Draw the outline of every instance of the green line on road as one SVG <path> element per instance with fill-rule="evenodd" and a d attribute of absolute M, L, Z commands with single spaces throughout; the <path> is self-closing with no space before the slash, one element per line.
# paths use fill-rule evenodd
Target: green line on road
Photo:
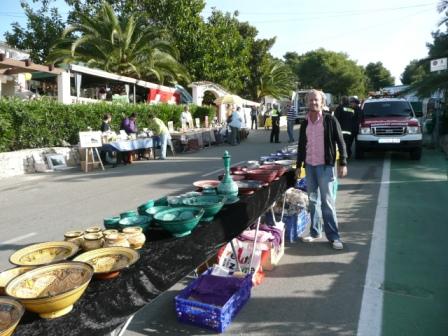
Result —
<path fill-rule="evenodd" d="M 421 162 L 409 161 L 402 158 L 392 158 L 390 184 L 385 275 L 385 280 L 383 285 L 384 295 L 382 334 L 386 336 L 407 335 L 448 335 L 448 214 L 448 163 L 439 151 L 424 151 Z"/>

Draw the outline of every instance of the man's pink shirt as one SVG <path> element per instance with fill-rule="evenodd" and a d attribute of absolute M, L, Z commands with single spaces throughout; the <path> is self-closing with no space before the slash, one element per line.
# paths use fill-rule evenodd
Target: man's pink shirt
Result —
<path fill-rule="evenodd" d="M 323 117 L 322 112 L 320 112 L 317 119 L 314 124 L 308 115 L 308 122 L 306 132 L 307 139 L 306 154 L 306 163 L 312 166 L 323 165 L 325 164 L 324 136 Z"/>

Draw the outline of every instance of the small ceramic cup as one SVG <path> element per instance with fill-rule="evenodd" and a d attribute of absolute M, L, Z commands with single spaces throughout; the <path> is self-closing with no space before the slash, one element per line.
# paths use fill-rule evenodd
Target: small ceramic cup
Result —
<path fill-rule="evenodd" d="M 105 236 L 105 241 L 104 246 L 107 247 L 119 246 L 120 247 L 130 247 L 130 244 L 128 240 L 127 241 L 127 237 L 124 233 L 120 233 L 116 232 L 118 233 L 111 233 Z"/>
<path fill-rule="evenodd" d="M 88 234 L 84 234 L 83 250 L 87 251 L 97 249 L 102 247 L 104 242 L 102 233 L 86 233 Z"/>
<path fill-rule="evenodd" d="M 81 231 L 76 230 L 74 231 L 69 231 L 64 234 L 64 241 L 69 241 L 74 243 L 80 247 L 82 247 L 82 246 L 84 239 L 83 237 L 84 233 L 85 232 Z"/>
<path fill-rule="evenodd" d="M 135 249 L 139 249 L 142 248 L 146 240 L 146 236 L 143 234 L 142 229 L 141 227 L 127 227 L 129 228 L 125 228 L 122 230 L 130 244 L 130 248 L 131 247 Z"/>
<path fill-rule="evenodd" d="M 90 227 L 86 229 L 85 228 L 85 232 L 86 234 L 91 233 L 100 233 L 102 236 L 102 228 L 100 227 Z"/>

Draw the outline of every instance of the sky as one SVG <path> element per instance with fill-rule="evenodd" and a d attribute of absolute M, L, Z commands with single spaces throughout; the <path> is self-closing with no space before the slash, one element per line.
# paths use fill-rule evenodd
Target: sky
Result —
<path fill-rule="evenodd" d="M 426 44 L 433 41 L 431 32 L 438 30 L 437 24 L 442 17 L 437 11 L 438 1 L 422 0 L 377 0 L 373 1 L 355 0 L 208 0 L 203 13 L 205 19 L 211 12 L 212 8 L 231 13 L 239 11 L 239 21 L 247 21 L 259 31 L 258 38 L 267 38 L 276 37 L 276 42 L 270 52 L 275 56 L 281 58 L 287 52 L 295 52 L 302 54 L 319 48 L 348 54 L 349 58 L 364 66 L 371 62 L 381 62 L 392 74 L 397 85 L 401 84 L 400 77 L 404 70 L 411 60 L 426 57 L 428 52 Z M 3 34 L 10 29 L 12 22 L 18 21 L 22 26 L 26 26 L 26 18 L 20 6 L 20 0 L 5 0 L 0 9 L 0 40 L 3 40 Z M 57 0 L 55 3 L 63 14 L 67 13 L 68 9 L 63 0 Z"/>

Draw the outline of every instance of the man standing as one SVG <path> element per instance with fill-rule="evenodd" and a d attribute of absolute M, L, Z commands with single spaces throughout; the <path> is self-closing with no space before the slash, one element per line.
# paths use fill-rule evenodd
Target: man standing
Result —
<path fill-rule="evenodd" d="M 181 125 L 182 127 L 186 126 L 186 128 L 192 128 L 194 127 L 193 123 L 193 119 L 191 113 L 190 113 L 188 105 L 185 105 L 184 108 L 183 113 L 182 111 L 180 117 Z"/>
<path fill-rule="evenodd" d="M 275 143 L 280 143 L 279 139 L 280 127 L 280 113 L 277 106 L 274 103 L 272 111 L 271 109 L 272 128 L 270 137 L 270 141 L 272 144 L 275 140 Z"/>
<path fill-rule="evenodd" d="M 258 117 L 259 113 L 256 107 L 252 105 L 250 114 L 251 116 L 251 129 L 254 129 L 254 124 L 255 126 L 255 130 L 259 129 L 258 128 Z"/>
<path fill-rule="evenodd" d="M 288 110 L 287 111 L 287 131 L 290 143 L 295 141 L 294 138 L 294 127 L 297 116 L 297 113 L 295 108 L 293 104 L 290 102 L 287 106 Z"/>
<path fill-rule="evenodd" d="M 157 118 L 152 114 L 150 114 L 149 117 L 151 119 L 151 123 L 150 128 L 153 132 L 154 134 L 160 138 L 160 143 L 161 151 L 159 159 L 161 160 L 165 160 L 166 158 L 166 151 L 168 142 L 171 138 L 171 136 L 167 127 L 161 119 Z"/>
<path fill-rule="evenodd" d="M 348 158 L 351 158 L 352 150 L 351 150 L 354 137 L 357 131 L 358 125 L 358 116 L 354 108 L 349 105 L 349 99 L 345 95 L 342 99 L 341 103 L 336 109 L 334 114 L 340 124 L 342 131 L 343 137 L 345 142 Z"/>
<path fill-rule="evenodd" d="M 322 108 L 322 93 L 316 90 L 312 90 L 308 93 L 307 100 L 309 110 L 307 118 L 303 121 L 300 129 L 296 167 L 296 177 L 300 177 L 301 168 L 305 164 L 307 187 L 311 217 L 310 236 L 302 238 L 303 242 L 311 242 L 321 237 L 321 233 L 315 220 L 316 205 L 318 196 L 320 191 L 321 207 L 325 234 L 334 249 L 342 249 L 343 245 L 340 239 L 338 228 L 335 205 L 333 184 L 335 180 L 334 171 L 334 167 L 336 159 L 336 144 L 338 148 L 340 156 L 338 170 L 339 177 L 344 177 L 347 173 L 347 155 L 341 129 L 337 120 L 329 114 L 323 113 Z"/>

